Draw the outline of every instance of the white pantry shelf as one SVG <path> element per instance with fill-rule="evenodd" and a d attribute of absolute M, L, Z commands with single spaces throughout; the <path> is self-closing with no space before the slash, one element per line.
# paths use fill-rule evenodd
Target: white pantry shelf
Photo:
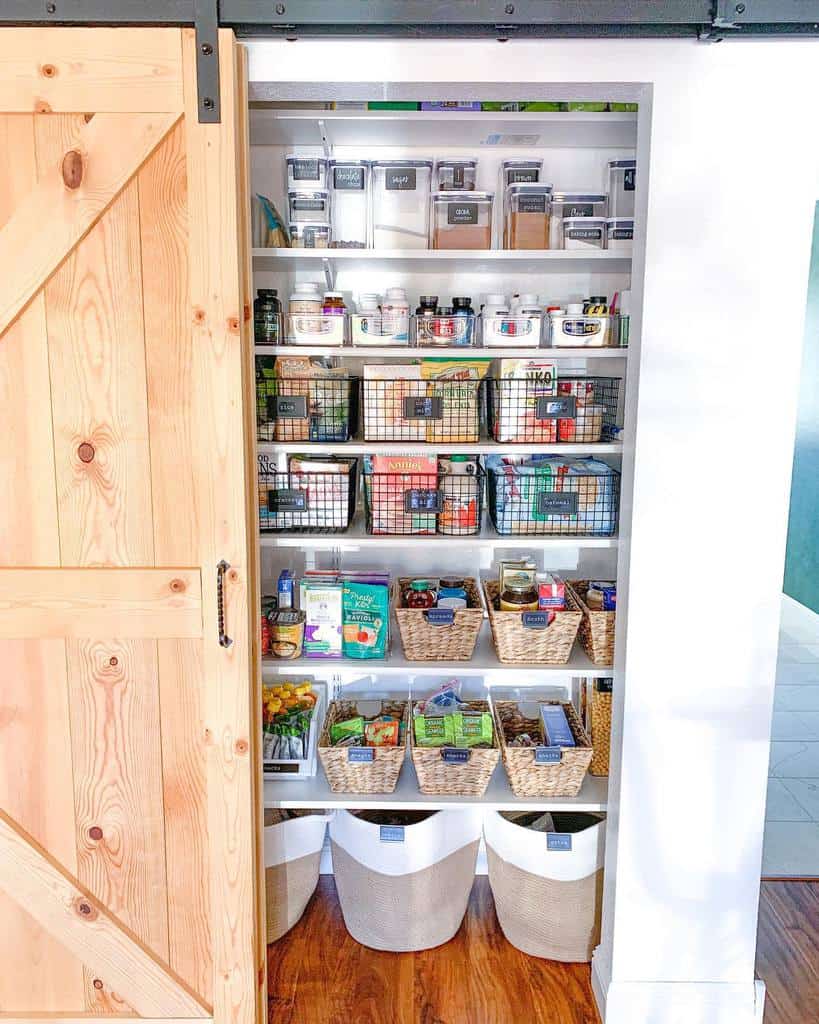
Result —
<path fill-rule="evenodd" d="M 394 675 L 411 676 L 439 676 L 453 673 L 459 676 L 483 676 L 491 673 L 494 679 L 498 675 L 538 677 L 532 681 L 543 683 L 545 677 L 608 677 L 612 675 L 613 667 L 594 665 L 576 641 L 568 663 L 564 665 L 504 665 L 499 661 L 492 640 L 488 619 L 483 623 L 473 657 L 470 661 L 443 661 L 427 662 L 409 661 L 404 657 L 397 628 L 392 629 L 390 654 L 386 659 L 324 658 L 305 658 L 282 660 L 269 656 L 262 657 L 263 672 L 273 675 L 291 675 L 303 673 L 329 673 L 344 676 Z"/>
<path fill-rule="evenodd" d="M 448 454 L 530 454 L 534 453 L 560 455 L 607 455 L 622 456 L 623 443 L 521 443 L 511 444 L 484 440 L 470 444 L 465 443 L 429 442 L 385 442 L 353 440 L 345 442 L 279 442 L 257 441 L 258 452 L 268 453 L 311 454 L 371 455 L 380 454 L 402 456 L 409 454 L 429 455 L 438 452 Z"/>
<path fill-rule="evenodd" d="M 427 357 L 462 358 L 531 358 L 568 359 L 627 359 L 628 348 L 613 347 L 599 348 L 557 348 L 541 347 L 537 348 L 475 347 L 427 347 L 394 345 L 390 346 L 358 346 L 354 345 L 336 346 L 289 345 L 270 346 L 255 345 L 255 354 L 261 356 L 275 356 L 279 355 L 302 356 L 322 355 L 327 356 L 371 358 L 392 357 L 406 359 L 415 359 Z"/>
<path fill-rule="evenodd" d="M 496 272 L 504 269 L 523 272 L 602 273 L 630 273 L 632 260 L 630 256 L 608 251 L 542 250 L 442 250 L 412 249 L 408 250 L 269 248 L 253 248 L 253 268 L 258 271 L 280 271 L 304 269 L 320 272 L 324 260 L 333 265 L 337 271 L 345 267 L 350 270 L 386 268 L 408 272 L 436 273 L 444 264 L 456 264 L 462 272 Z"/>
<path fill-rule="evenodd" d="M 483 796 L 426 796 L 419 791 L 414 769 L 408 754 L 394 793 L 357 795 L 333 793 L 320 766 L 316 777 L 298 779 L 281 776 L 264 777 L 264 803 L 266 807 L 319 808 L 418 809 L 443 809 L 457 807 L 479 806 L 487 810 L 509 811 L 525 809 L 540 810 L 599 812 L 606 810 L 608 799 L 608 779 L 586 775 L 579 794 L 575 797 L 556 798 L 552 797 L 517 798 L 509 786 L 503 766 L 499 763 Z"/>
<path fill-rule="evenodd" d="M 503 111 L 340 110 L 270 108 L 257 102 L 250 109 L 250 139 L 253 146 L 354 146 L 449 147 L 455 137 L 459 146 L 483 147 L 496 154 L 502 147 L 519 146 L 634 149 L 637 139 L 637 112 L 543 111 L 507 112 Z M 264 94 L 266 85 L 256 82 L 255 89 Z M 270 87 L 275 96 L 275 84 Z"/>

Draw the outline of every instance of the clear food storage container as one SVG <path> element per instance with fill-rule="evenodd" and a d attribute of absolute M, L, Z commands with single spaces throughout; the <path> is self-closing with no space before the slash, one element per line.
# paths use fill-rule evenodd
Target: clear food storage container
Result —
<path fill-rule="evenodd" d="M 398 314 L 382 313 L 378 309 L 350 315 L 352 345 L 359 345 L 384 346 L 393 345 L 406 347 L 408 343 L 408 317 Z"/>
<path fill-rule="evenodd" d="M 292 223 L 290 231 L 291 248 L 326 248 L 330 247 L 331 231 L 330 224 L 321 222 Z"/>
<path fill-rule="evenodd" d="M 288 154 L 286 158 L 287 182 L 288 190 L 309 189 L 327 189 L 327 171 L 328 161 L 322 157 L 294 154 Z"/>
<path fill-rule="evenodd" d="M 374 161 L 372 167 L 372 244 L 375 249 L 424 249 L 428 247 L 429 227 L 429 198 L 433 161 L 425 160 L 388 160 Z"/>
<path fill-rule="evenodd" d="M 326 189 L 306 190 L 300 190 L 288 191 L 289 220 L 291 225 L 296 223 L 317 222 L 329 223 L 329 193 Z"/>
<path fill-rule="evenodd" d="M 432 195 L 432 224 L 431 249 L 487 249 L 491 248 L 493 192 L 440 192 Z"/>
<path fill-rule="evenodd" d="M 285 318 L 285 339 L 287 344 L 325 346 L 342 346 L 345 342 L 345 333 L 346 317 L 337 315 L 318 315 L 314 313 L 290 313 Z"/>
<path fill-rule="evenodd" d="M 449 307 L 446 311 L 430 317 L 420 316 L 413 317 L 415 344 L 419 346 L 474 347 L 479 345 L 478 318 L 473 314 L 460 315 L 453 313 Z"/>
<path fill-rule="evenodd" d="M 439 191 L 473 191 L 476 187 L 477 165 L 477 158 L 453 158 L 437 160 L 435 167 L 435 189 Z"/>
<path fill-rule="evenodd" d="M 636 159 L 609 161 L 608 167 L 609 183 L 609 216 L 613 218 L 634 218 L 634 196 L 636 180 Z"/>
<path fill-rule="evenodd" d="M 606 233 L 606 218 L 565 218 L 562 223 L 563 248 L 567 250 L 601 250 L 605 249 Z"/>
<path fill-rule="evenodd" d="M 562 244 L 562 224 L 564 219 L 589 217 L 606 218 L 608 214 L 608 195 L 600 193 L 588 193 L 552 192 L 551 224 L 552 248 L 560 248 Z"/>
<path fill-rule="evenodd" d="M 525 183 L 539 183 L 544 161 L 540 159 L 510 159 L 502 161 L 501 168 L 501 192 L 510 184 Z"/>
<path fill-rule="evenodd" d="M 616 344 L 611 331 L 611 317 L 607 315 L 583 315 L 582 304 L 568 304 L 566 311 L 550 314 L 550 343 L 552 347 L 605 347 Z"/>
<path fill-rule="evenodd" d="M 533 183 L 520 183 L 507 186 L 504 197 L 504 249 L 517 250 L 541 250 L 550 248 L 550 227 L 552 186 L 547 184 Z"/>
<path fill-rule="evenodd" d="M 541 342 L 543 318 L 539 315 L 487 315 L 485 311 L 482 317 L 483 344 L 487 347 L 507 347 L 514 348 L 529 347 L 536 348 L 540 346 Z"/>
<path fill-rule="evenodd" d="M 331 198 L 332 243 L 334 248 L 365 248 L 368 243 L 370 188 L 370 162 L 362 160 L 330 160 L 329 165 L 329 179 Z"/>
<path fill-rule="evenodd" d="M 633 235 L 634 223 L 633 219 L 608 218 L 607 223 L 607 248 L 612 251 L 620 252 L 631 255 L 633 247 Z"/>

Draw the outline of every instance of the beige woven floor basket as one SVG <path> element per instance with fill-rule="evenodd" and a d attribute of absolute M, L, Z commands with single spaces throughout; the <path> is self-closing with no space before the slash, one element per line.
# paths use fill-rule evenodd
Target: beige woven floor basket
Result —
<path fill-rule="evenodd" d="M 595 680 L 589 702 L 589 724 L 593 749 L 593 754 L 590 764 L 589 770 L 592 775 L 599 776 L 608 776 L 610 768 L 610 750 L 613 694 L 610 689 L 610 681 L 603 681 Z M 609 683 L 604 689 L 597 689 L 603 683 Z"/>
<path fill-rule="evenodd" d="M 571 702 L 555 701 L 542 701 L 538 703 L 559 703 L 565 710 L 577 747 L 561 747 L 561 761 L 553 763 L 537 763 L 535 748 L 511 747 L 507 743 L 516 735 L 527 733 L 542 744 L 542 728 L 539 720 L 524 718 L 519 712 L 518 703 L 514 701 L 495 701 L 494 711 L 503 762 L 513 793 L 519 797 L 573 797 L 578 794 L 592 759 L 593 751 L 592 745 Z"/>
<path fill-rule="evenodd" d="M 266 940 L 268 944 L 275 942 L 290 930 L 301 918 L 316 888 L 319 877 L 321 854 L 326 823 L 324 812 L 303 811 L 297 819 L 285 820 L 280 811 L 267 808 L 264 815 L 265 835 L 265 858 Z M 301 832 L 300 846 L 304 852 L 290 860 L 280 860 L 280 855 L 272 858 L 280 862 L 268 865 L 268 830 L 276 827 L 283 829 L 295 829 Z M 306 822 L 299 819 L 307 817 L 312 820 Z"/>
<path fill-rule="evenodd" d="M 355 701 L 336 700 L 330 703 L 318 743 L 318 753 L 332 791 L 336 793 L 366 794 L 373 793 L 392 793 L 395 789 L 406 752 L 406 732 L 408 732 L 408 701 L 382 701 L 382 713 L 393 714 L 401 718 L 406 728 L 404 741 L 398 745 L 368 748 L 373 750 L 372 761 L 357 761 L 349 759 L 351 748 L 332 746 L 330 740 L 330 728 L 333 723 L 355 717 L 357 713 Z"/>
<path fill-rule="evenodd" d="M 498 611 L 496 607 L 499 594 L 499 586 L 496 580 L 483 581 L 493 638 L 499 660 L 505 664 L 566 664 L 569 660 L 582 618 L 580 607 L 567 587 L 566 594 L 566 611 L 556 611 L 554 620 L 545 629 L 532 629 L 523 625 L 523 615 L 519 612 Z"/>
<path fill-rule="evenodd" d="M 483 796 L 500 757 L 500 751 L 498 747 L 497 729 L 493 728 L 493 748 L 466 748 L 466 754 L 462 751 L 453 752 L 454 748 L 430 747 L 420 747 L 415 744 L 414 730 L 410 727 L 410 748 L 420 790 L 425 795 Z M 471 701 L 466 703 L 469 710 L 489 712 L 490 708 L 487 701 Z M 464 757 L 463 762 L 453 759 Z"/>
<path fill-rule="evenodd" d="M 573 580 L 565 585 L 584 615 L 579 628 L 579 639 L 590 660 L 597 665 L 608 666 L 613 664 L 616 611 L 591 610 L 586 603 L 589 580 Z"/>
<path fill-rule="evenodd" d="M 399 578 L 394 596 L 394 608 L 405 656 L 408 661 L 466 661 L 471 660 L 484 616 L 483 604 L 474 578 L 466 577 L 464 581 L 468 596 L 468 608 L 454 610 L 454 623 L 441 625 L 429 623 L 425 610 L 404 607 L 403 595 L 410 582 L 410 578 Z"/>

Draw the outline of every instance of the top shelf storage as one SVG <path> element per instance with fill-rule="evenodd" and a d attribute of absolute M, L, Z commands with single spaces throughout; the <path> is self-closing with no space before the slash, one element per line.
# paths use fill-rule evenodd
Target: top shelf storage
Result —
<path fill-rule="evenodd" d="M 292 110 L 255 106 L 250 111 L 251 145 L 302 146 L 360 146 L 365 145 L 415 147 L 451 147 L 456 136 L 459 146 L 482 147 L 608 148 L 627 149 L 636 147 L 637 114 L 613 112 L 538 112 L 500 113 L 484 111 L 452 111 Z"/>

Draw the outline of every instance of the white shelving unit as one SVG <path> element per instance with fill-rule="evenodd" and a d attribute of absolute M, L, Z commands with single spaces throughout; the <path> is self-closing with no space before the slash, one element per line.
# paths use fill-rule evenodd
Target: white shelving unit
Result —
<path fill-rule="evenodd" d="M 300 345 L 255 346 L 255 354 L 262 356 L 289 355 L 314 355 L 367 358 L 421 358 L 425 355 L 446 358 L 530 358 L 537 356 L 563 360 L 583 360 L 612 359 L 626 361 L 629 349 L 615 347 L 593 348 L 519 348 L 480 347 L 472 348 L 457 347 L 381 346 L 313 346 Z"/>

